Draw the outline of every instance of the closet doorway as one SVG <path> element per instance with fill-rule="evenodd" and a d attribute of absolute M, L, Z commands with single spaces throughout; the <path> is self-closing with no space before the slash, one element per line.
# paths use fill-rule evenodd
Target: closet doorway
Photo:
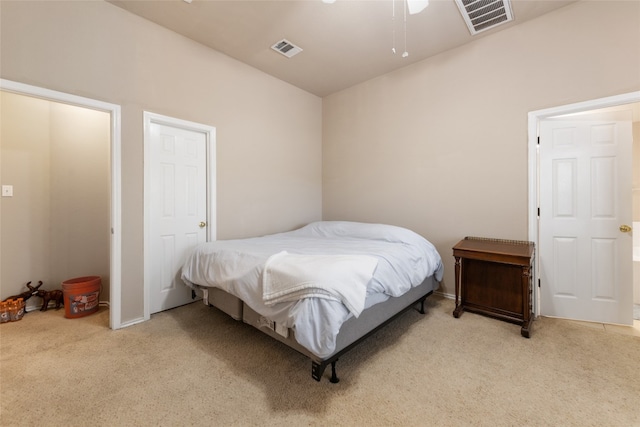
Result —
<path fill-rule="evenodd" d="M 1 251 L 3 292 L 23 287 L 26 282 L 42 280 L 45 284 L 42 289 L 59 289 L 62 280 L 87 275 L 99 275 L 102 279 L 101 302 L 109 304 L 110 310 L 109 326 L 113 329 L 121 328 L 120 300 L 120 107 L 115 105 L 1 79 L 0 84 L 4 107 L 12 106 L 3 110 L 1 185 L 12 188 L 13 194 L 2 199 L 2 238 Z"/>

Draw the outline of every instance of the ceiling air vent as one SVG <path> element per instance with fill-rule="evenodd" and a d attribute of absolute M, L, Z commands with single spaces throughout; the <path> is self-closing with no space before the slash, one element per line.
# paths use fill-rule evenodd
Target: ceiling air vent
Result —
<path fill-rule="evenodd" d="M 455 0 L 456 3 L 472 35 L 484 31 L 513 20 L 513 14 L 509 0 Z"/>
<path fill-rule="evenodd" d="M 283 39 L 272 46 L 271 47 L 272 49 L 280 53 L 289 58 L 290 58 L 302 51 L 302 49 L 285 39 Z"/>

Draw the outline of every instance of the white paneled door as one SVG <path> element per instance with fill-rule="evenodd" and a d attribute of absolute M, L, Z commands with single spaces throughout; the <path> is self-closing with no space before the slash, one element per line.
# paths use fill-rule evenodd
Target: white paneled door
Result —
<path fill-rule="evenodd" d="M 632 182 L 632 133 L 631 122 L 610 120 L 575 120 L 571 121 L 544 120 L 540 122 L 540 218 L 539 222 L 540 290 L 540 314 L 550 316 L 607 323 L 632 324 L 632 230 L 625 228 L 632 224 L 631 188 Z"/>
<path fill-rule="evenodd" d="M 188 253 L 198 244 L 207 241 L 207 148 L 206 133 L 150 122 L 149 171 L 150 187 L 149 208 L 149 235 L 150 267 L 148 272 L 150 285 L 149 294 L 150 313 L 154 313 L 192 302 L 191 291 L 181 280 L 181 267 Z"/>

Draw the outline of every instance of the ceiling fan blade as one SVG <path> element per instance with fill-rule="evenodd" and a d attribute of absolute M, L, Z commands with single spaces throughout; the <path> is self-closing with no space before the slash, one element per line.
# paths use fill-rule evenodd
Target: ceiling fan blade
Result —
<path fill-rule="evenodd" d="M 410 16 L 419 13 L 426 8 L 429 4 L 429 0 L 407 0 L 407 4 Z"/>

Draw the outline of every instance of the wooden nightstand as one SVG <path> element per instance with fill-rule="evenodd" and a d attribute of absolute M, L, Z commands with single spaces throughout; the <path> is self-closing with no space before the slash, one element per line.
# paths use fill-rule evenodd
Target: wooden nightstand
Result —
<path fill-rule="evenodd" d="M 455 259 L 455 289 L 456 307 L 452 315 L 457 318 L 461 316 L 464 310 L 486 315 L 521 325 L 521 335 L 529 339 L 533 319 L 531 302 L 532 296 L 532 272 L 535 249 L 533 242 L 493 239 L 474 237 L 467 237 L 453 246 L 453 255 Z"/>

